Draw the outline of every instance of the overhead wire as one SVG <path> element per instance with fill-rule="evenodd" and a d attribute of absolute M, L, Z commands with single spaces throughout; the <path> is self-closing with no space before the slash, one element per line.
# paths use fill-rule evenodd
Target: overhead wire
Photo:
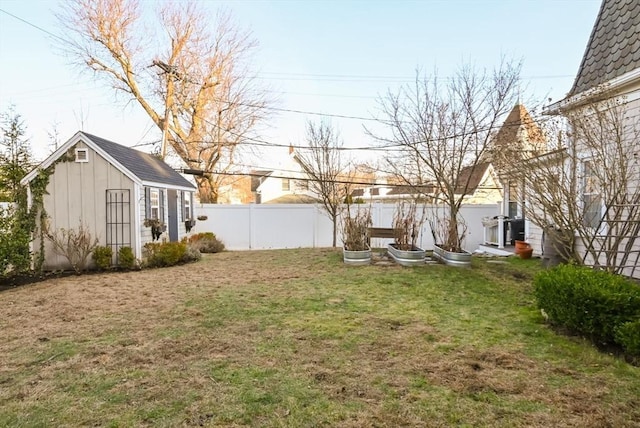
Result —
<path fill-rule="evenodd" d="M 387 124 L 391 122 L 383 119 L 353 115 L 335 114 L 297 109 L 258 105 L 249 103 L 240 103 L 227 100 L 217 99 L 218 102 L 246 107 L 289 113 L 344 119 L 366 121 Z M 273 72 L 261 72 L 268 75 L 284 75 L 298 77 L 312 77 L 321 78 L 325 77 L 338 78 L 383 79 L 395 79 L 401 76 L 352 75 L 339 74 L 282 73 Z M 380 146 L 338 147 L 337 150 L 346 151 L 375 151 L 379 152 L 402 151 L 410 147 L 410 144 L 398 143 L 399 144 L 388 144 Z M 223 131 L 249 141 L 243 144 L 266 147 L 291 147 L 301 149 L 308 149 L 307 146 L 282 143 L 276 143 L 253 137 L 244 136 L 228 130 Z M 65 41 L 63 38 L 43 28 L 0 8 L 0 11 L 24 23 L 61 41 Z M 463 133 L 443 136 L 425 141 L 416 141 L 411 144 L 422 144 L 433 141 L 443 141 L 467 136 L 471 133 Z M 506 126 L 502 124 L 474 130 L 474 133 L 485 132 Z M 140 143 L 144 136 L 132 147 L 138 147 L 150 145 L 157 142 L 145 143 Z M 555 76 L 538 76 L 542 78 L 553 78 L 566 77 L 561 75 Z M 219 126 L 209 120 L 201 117 L 201 119 L 213 126 Z M 151 128 L 145 133 L 146 137 Z"/>

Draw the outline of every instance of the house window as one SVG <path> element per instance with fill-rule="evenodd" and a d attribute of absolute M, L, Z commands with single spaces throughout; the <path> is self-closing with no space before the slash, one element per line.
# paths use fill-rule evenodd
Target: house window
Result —
<path fill-rule="evenodd" d="M 297 180 L 296 183 L 296 187 L 301 190 L 308 190 L 309 188 L 309 184 L 307 180 Z"/>
<path fill-rule="evenodd" d="M 283 178 L 282 181 L 282 190 L 285 191 L 290 191 L 290 179 L 287 179 Z"/>
<path fill-rule="evenodd" d="M 510 180 L 509 185 L 509 191 L 508 214 L 508 218 L 516 218 L 518 215 L 518 190 L 516 182 Z"/>
<path fill-rule="evenodd" d="M 158 189 L 151 189 L 150 192 L 149 206 L 150 208 L 150 218 L 155 219 L 160 219 L 160 193 Z"/>
<path fill-rule="evenodd" d="M 88 149 L 84 148 L 78 148 L 76 149 L 75 150 L 75 162 L 80 163 L 85 163 L 89 161 L 88 156 Z"/>
<path fill-rule="evenodd" d="M 594 166 L 592 161 L 585 161 L 583 164 L 584 169 L 583 182 L 584 189 L 583 194 L 583 221 L 585 226 L 597 229 L 600 227 L 603 216 L 602 209 L 602 200 L 597 176 L 595 172 Z"/>

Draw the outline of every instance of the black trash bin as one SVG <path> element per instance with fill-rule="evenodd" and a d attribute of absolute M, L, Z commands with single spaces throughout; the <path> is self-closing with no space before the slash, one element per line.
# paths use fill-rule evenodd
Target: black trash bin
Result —
<path fill-rule="evenodd" d="M 511 245 L 515 245 L 516 240 L 525 241 L 525 223 L 524 219 L 511 219 L 509 222 L 510 231 Z"/>

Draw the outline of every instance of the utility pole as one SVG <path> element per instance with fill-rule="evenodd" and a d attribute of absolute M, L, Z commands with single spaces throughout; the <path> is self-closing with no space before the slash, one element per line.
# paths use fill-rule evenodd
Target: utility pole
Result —
<path fill-rule="evenodd" d="M 158 60 L 153 60 L 152 65 L 161 69 L 163 73 L 167 75 L 167 90 L 165 102 L 165 111 L 162 126 L 161 149 L 160 155 L 162 160 L 164 160 L 167 153 L 167 149 L 169 126 L 169 119 L 171 112 L 174 88 L 174 79 L 181 78 L 179 74 L 176 66 L 167 64 Z"/>

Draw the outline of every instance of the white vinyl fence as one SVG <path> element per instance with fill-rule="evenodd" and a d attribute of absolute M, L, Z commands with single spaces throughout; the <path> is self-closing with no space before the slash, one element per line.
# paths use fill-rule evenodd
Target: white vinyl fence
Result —
<path fill-rule="evenodd" d="M 307 247 L 330 247 L 332 243 L 332 223 L 320 204 L 259 204 L 237 205 L 198 204 L 195 208 L 196 216 L 208 216 L 207 220 L 198 220 L 193 232 L 212 232 L 223 241 L 228 250 L 300 248 Z M 495 204 L 485 205 L 466 205 L 462 207 L 461 214 L 467 226 L 467 234 L 462 246 L 469 251 L 475 251 L 483 241 L 482 217 L 492 217 L 500 213 L 499 206 Z M 374 227 L 391 228 L 396 207 L 394 204 L 386 204 L 376 203 L 371 206 L 371 213 Z M 425 222 L 417 244 L 422 248 L 430 251 L 434 244 L 429 224 Z M 372 240 L 372 247 L 384 247 L 393 240 L 376 238 Z M 338 227 L 337 246 L 342 245 L 339 221 Z M 360 209 L 367 209 L 369 205 L 362 205 Z M 357 207 L 352 205 L 352 214 Z"/>

